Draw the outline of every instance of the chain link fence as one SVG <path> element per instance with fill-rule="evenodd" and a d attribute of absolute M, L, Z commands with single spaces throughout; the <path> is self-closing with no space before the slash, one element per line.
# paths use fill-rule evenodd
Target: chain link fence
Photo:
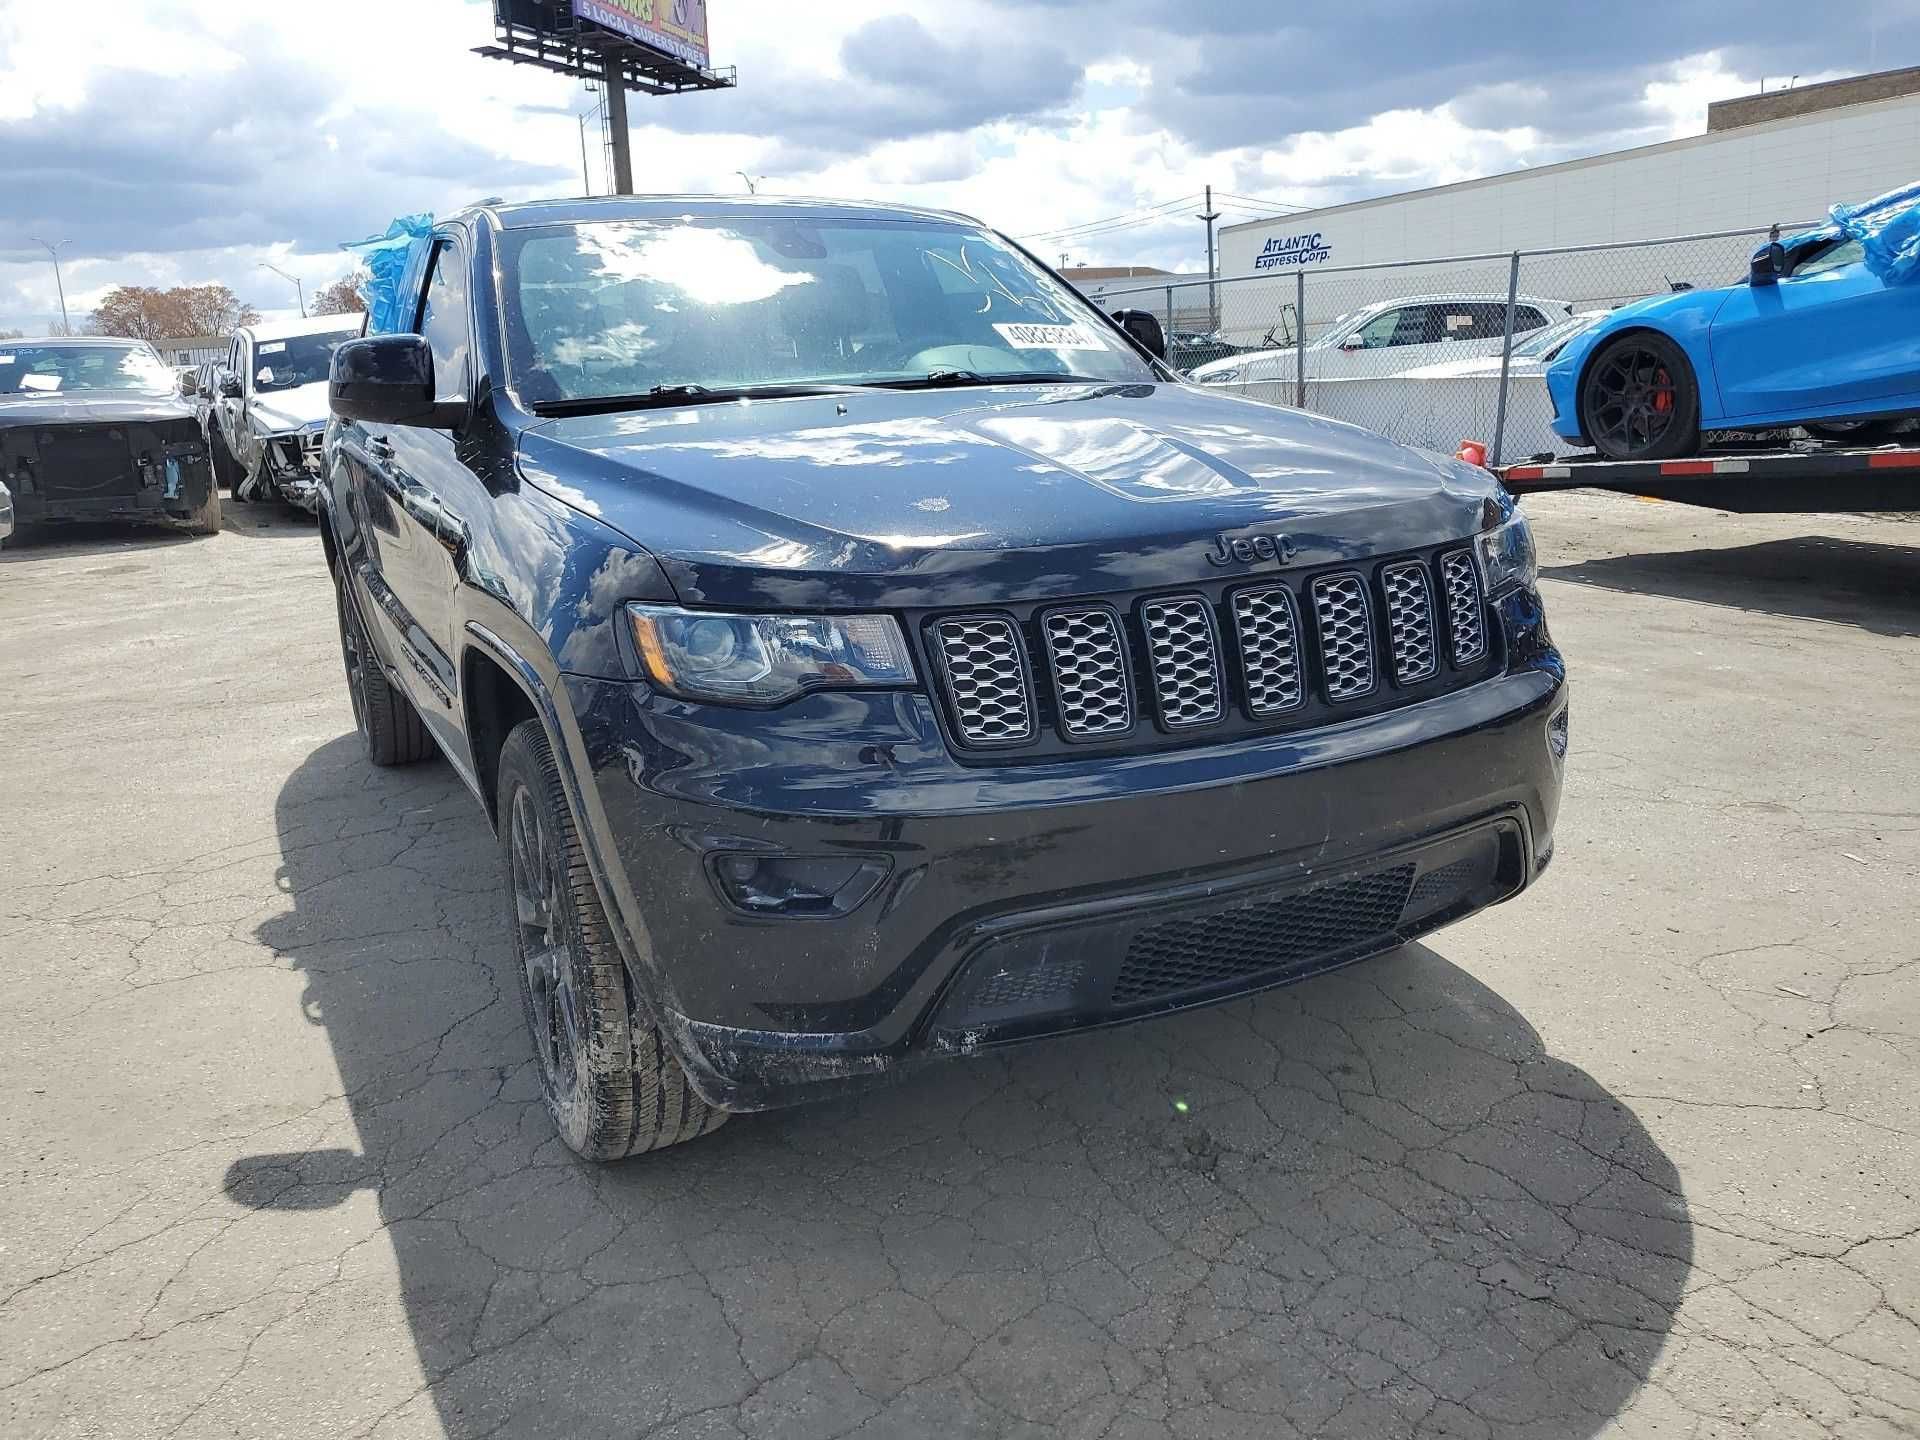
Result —
<path fill-rule="evenodd" d="M 1770 232 L 1745 229 L 1625 244 L 1469 255 L 1390 264 L 1333 267 L 1290 255 L 1291 269 L 1264 274 L 1104 291 L 1096 300 L 1104 310 L 1141 309 L 1155 314 L 1168 336 L 1168 362 L 1198 383 L 1360 424 L 1407 444 L 1450 453 L 1465 439 L 1481 441 L 1494 465 L 1572 449 L 1553 432 L 1544 375 L 1564 344 L 1582 329 L 1628 301 L 1683 289 L 1720 287 L 1744 279 L 1752 251 Z"/>

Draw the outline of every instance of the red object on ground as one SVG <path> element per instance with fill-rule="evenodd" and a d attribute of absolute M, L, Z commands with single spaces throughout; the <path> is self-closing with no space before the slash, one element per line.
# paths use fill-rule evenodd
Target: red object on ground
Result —
<path fill-rule="evenodd" d="M 1456 453 L 1456 458 L 1477 466 L 1485 467 L 1487 455 L 1485 443 L 1463 438 Z"/>

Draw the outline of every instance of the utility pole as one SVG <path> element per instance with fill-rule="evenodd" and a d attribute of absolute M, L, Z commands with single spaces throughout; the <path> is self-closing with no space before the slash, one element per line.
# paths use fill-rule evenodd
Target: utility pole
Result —
<path fill-rule="evenodd" d="M 625 81 L 620 51 L 609 49 L 604 56 L 605 95 L 613 156 L 613 192 L 622 195 L 633 195 L 634 188 Z"/>
<path fill-rule="evenodd" d="M 31 237 L 47 251 L 51 258 L 56 279 L 56 287 L 60 305 L 62 332 L 63 336 L 71 336 L 72 331 L 64 298 L 64 289 L 58 257 L 58 249 L 72 243 L 70 239 L 51 244 L 35 237 Z"/>
<path fill-rule="evenodd" d="M 307 318 L 307 313 L 304 306 L 304 290 L 302 282 L 297 277 L 275 266 L 261 261 L 261 268 L 268 269 L 277 275 L 295 285 L 300 311 L 302 319 Z"/>
<path fill-rule="evenodd" d="M 1209 303 L 1208 333 L 1218 329 L 1218 310 L 1216 280 L 1215 222 L 1220 218 L 1212 203 L 1210 183 L 1205 188 L 1205 209 L 1197 216 L 1206 224 L 1206 246 L 1209 287 L 1208 293 Z"/>

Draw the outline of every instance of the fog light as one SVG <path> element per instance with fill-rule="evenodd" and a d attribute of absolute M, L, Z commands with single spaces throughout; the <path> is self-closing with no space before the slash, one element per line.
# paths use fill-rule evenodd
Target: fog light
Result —
<path fill-rule="evenodd" d="M 1547 728 L 1547 737 L 1551 754 L 1557 759 L 1564 759 L 1567 753 L 1569 744 L 1569 707 L 1563 709 L 1550 719 Z"/>
<path fill-rule="evenodd" d="M 891 868 L 885 857 L 807 857 L 730 853 L 712 857 L 711 869 L 724 899 L 734 908 L 750 914 L 798 918 L 832 918 L 852 913 L 874 893 Z"/>

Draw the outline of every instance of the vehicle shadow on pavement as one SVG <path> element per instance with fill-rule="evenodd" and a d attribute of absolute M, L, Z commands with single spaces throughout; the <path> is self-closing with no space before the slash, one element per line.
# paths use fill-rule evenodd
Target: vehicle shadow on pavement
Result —
<path fill-rule="evenodd" d="M 1811 535 L 1742 546 L 1620 555 L 1541 569 L 1543 578 L 1855 626 L 1873 633 L 1897 637 L 1920 635 L 1920 552 L 1913 547 Z"/>
<path fill-rule="evenodd" d="M 33 563 L 140 551 L 154 546 L 189 544 L 209 538 L 164 522 L 124 522 L 96 521 L 37 526 L 33 530 L 16 533 L 0 551 L 0 565 Z"/>
<path fill-rule="evenodd" d="M 443 765 L 373 773 L 350 735 L 315 751 L 287 781 L 277 804 L 288 910 L 257 933 L 304 976 L 306 1017 L 328 1031 L 359 1145 L 248 1157 L 229 1168 L 226 1191 L 244 1205 L 299 1213 L 374 1190 L 426 1387 L 383 1403 L 381 1434 L 710 1437 L 769 1434 L 904 1436 L 1593 1436 L 1629 1403 L 1663 1345 L 1691 1268 L 1692 1228 L 1676 1171 L 1627 1106 L 1545 1048 L 1521 1014 L 1433 949 L 1418 945 L 1323 979 L 1184 1016 L 940 1065 L 862 1098 L 743 1118 L 688 1147 L 597 1169 L 561 1149 L 540 1106 L 506 942 L 494 844 L 474 804 Z M 370 1320 L 344 1305 L 339 1343 L 349 1355 Z M 384 1270 L 365 1305 L 390 1303 Z"/>
<path fill-rule="evenodd" d="M 317 540 L 318 524 L 316 516 L 272 500 L 237 503 L 223 497 L 223 528 L 225 532 L 249 538 Z"/>

